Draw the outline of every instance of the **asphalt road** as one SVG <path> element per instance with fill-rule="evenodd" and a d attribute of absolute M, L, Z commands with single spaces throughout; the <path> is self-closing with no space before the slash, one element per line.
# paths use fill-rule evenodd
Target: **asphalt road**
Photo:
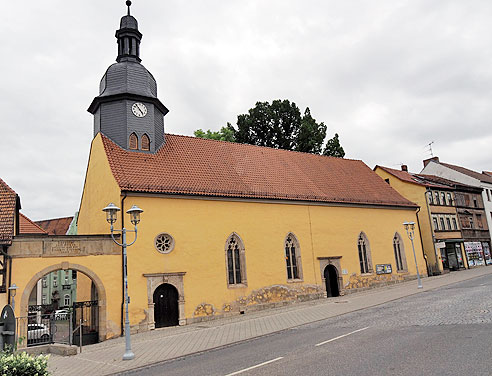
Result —
<path fill-rule="evenodd" d="M 482 277 L 401 299 L 376 307 L 284 331 L 279 333 L 163 363 L 125 373 L 123 375 L 165 375 L 170 376 L 245 375 L 394 375 L 492 375 L 492 275 Z"/>

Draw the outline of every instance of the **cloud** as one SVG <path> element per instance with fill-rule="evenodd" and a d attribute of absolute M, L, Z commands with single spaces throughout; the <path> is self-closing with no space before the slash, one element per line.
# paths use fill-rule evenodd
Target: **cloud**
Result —
<path fill-rule="evenodd" d="M 141 48 L 143 62 L 157 80 L 160 100 L 171 110 L 165 120 L 166 131 L 190 136 L 196 128 L 217 130 L 228 121 L 235 123 L 237 115 L 246 112 L 259 100 L 290 99 L 302 109 L 309 106 L 314 117 L 328 125 L 328 137 L 337 132 L 348 157 L 364 160 L 368 165 L 407 163 L 412 170 L 420 170 L 422 161 L 430 155 L 424 146 L 434 140 L 433 150 L 444 160 L 480 171 L 492 169 L 490 148 L 492 109 L 492 32 L 489 20 L 492 3 L 477 0 L 432 2 L 422 0 L 334 1 L 309 0 L 301 1 L 206 1 L 134 1 L 132 10 L 144 35 Z M 3 13 L 14 15 L 5 19 L 2 25 L 2 47 L 9 53 L 0 62 L 2 77 L 0 109 L 2 144 L 0 151 L 0 174 L 21 196 L 24 212 L 34 219 L 71 215 L 78 209 L 92 134 L 92 116 L 85 111 L 98 91 L 99 80 L 116 56 L 115 31 L 126 8 L 121 0 L 73 2 L 59 0 L 33 1 L 3 3 Z"/>

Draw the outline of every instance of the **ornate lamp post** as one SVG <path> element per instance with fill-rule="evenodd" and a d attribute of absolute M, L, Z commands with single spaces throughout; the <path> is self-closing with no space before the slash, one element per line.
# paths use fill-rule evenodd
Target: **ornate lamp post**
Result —
<path fill-rule="evenodd" d="M 112 203 L 111 203 L 102 210 L 106 213 L 106 220 L 110 225 L 112 238 L 115 243 L 123 248 L 123 263 L 124 285 L 125 311 L 125 352 L 123 356 L 123 360 L 131 360 L 135 356 L 131 349 L 130 334 L 130 328 L 128 306 L 129 303 L 128 290 L 127 261 L 127 248 L 135 243 L 137 239 L 137 225 L 140 221 L 140 214 L 143 210 L 134 205 L 126 212 L 130 215 L 131 222 L 134 226 L 134 230 L 127 230 L 123 226 L 122 230 L 114 230 L 113 225 L 117 219 L 117 212 L 121 210 Z M 126 236 L 127 231 L 135 233 L 135 238 L 133 242 L 127 245 Z M 122 232 L 122 243 L 119 243 L 114 237 L 114 232 Z"/>
<path fill-rule="evenodd" d="M 411 241 L 413 252 L 416 269 L 417 274 L 418 286 L 419 289 L 423 288 L 422 282 L 420 276 L 417 263 L 414 245 L 414 234 L 415 222 L 404 222 L 403 224 L 408 236 Z"/>
<path fill-rule="evenodd" d="M 12 308 L 14 311 L 15 313 L 15 300 L 16 292 L 18 288 L 15 283 L 13 285 L 8 288 L 10 295 L 12 299 L 12 305 L 11 303 Z"/>

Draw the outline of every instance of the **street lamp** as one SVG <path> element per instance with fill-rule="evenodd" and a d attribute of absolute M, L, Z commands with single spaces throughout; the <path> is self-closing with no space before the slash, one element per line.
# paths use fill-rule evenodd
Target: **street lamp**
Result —
<path fill-rule="evenodd" d="M 16 292 L 18 288 L 18 286 L 14 283 L 13 285 L 8 288 L 10 295 L 12 299 L 12 310 L 15 311 L 15 300 Z"/>
<path fill-rule="evenodd" d="M 134 226 L 134 230 L 127 230 L 124 226 L 121 231 L 114 229 L 113 226 L 117 219 L 117 214 L 120 209 L 111 202 L 108 206 L 102 209 L 106 214 L 106 220 L 110 225 L 112 238 L 115 243 L 123 248 L 123 263 L 124 285 L 125 313 L 125 352 L 123 356 L 123 360 L 131 360 L 135 356 L 131 349 L 130 334 L 130 328 L 128 306 L 129 303 L 128 290 L 127 261 L 127 248 L 135 243 L 137 239 L 137 225 L 140 221 L 140 214 L 144 211 L 135 205 L 132 206 L 127 212 L 130 216 L 130 221 Z M 126 241 L 126 232 L 135 232 L 135 238 L 133 242 L 128 245 Z M 122 232 L 122 243 L 120 244 L 114 237 L 114 232 Z"/>
<path fill-rule="evenodd" d="M 417 274 L 418 286 L 419 289 L 422 289 L 423 287 L 418 268 L 415 251 L 414 244 L 413 239 L 414 241 L 414 234 L 415 222 L 404 222 L 403 224 L 408 236 L 411 241 L 413 252 L 416 269 Z"/>

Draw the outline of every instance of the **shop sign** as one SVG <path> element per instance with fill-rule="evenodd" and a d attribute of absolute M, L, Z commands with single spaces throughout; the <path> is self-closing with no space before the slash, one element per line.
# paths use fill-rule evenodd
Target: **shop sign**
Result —
<path fill-rule="evenodd" d="M 376 267 L 376 272 L 378 275 L 381 274 L 391 274 L 392 272 L 392 268 L 391 264 L 377 264 Z"/>
<path fill-rule="evenodd" d="M 464 246 L 467 253 L 472 252 L 482 252 L 482 246 L 481 242 L 464 242 Z"/>
<path fill-rule="evenodd" d="M 440 249 L 442 248 L 446 248 L 446 243 L 444 242 L 439 242 L 435 243 L 436 248 Z"/>

